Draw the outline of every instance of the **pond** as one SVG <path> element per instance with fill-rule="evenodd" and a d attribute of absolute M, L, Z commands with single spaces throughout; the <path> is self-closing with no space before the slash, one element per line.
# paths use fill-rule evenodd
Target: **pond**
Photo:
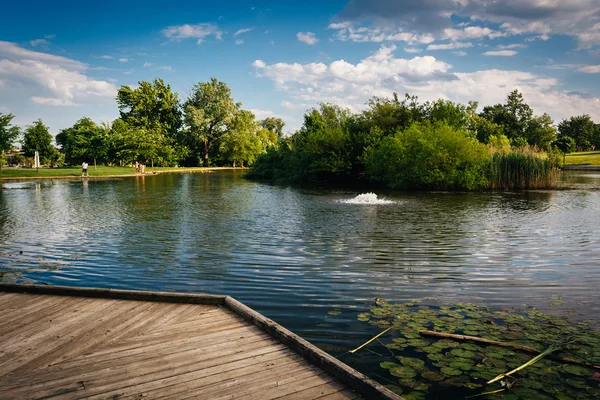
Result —
<path fill-rule="evenodd" d="M 567 315 L 574 320 L 600 320 L 600 190 L 600 175 L 575 173 L 564 177 L 565 182 L 581 183 L 586 190 L 542 191 L 515 193 L 426 193 L 378 192 L 378 199 L 358 197 L 362 190 L 273 186 L 245 180 L 240 172 L 225 171 L 199 174 L 170 174 L 112 179 L 53 180 L 4 183 L 0 196 L 0 273 L 5 281 L 88 287 L 229 294 L 367 374 L 371 372 L 367 357 L 348 356 L 345 352 L 365 342 L 381 330 L 357 321 L 357 315 L 373 306 L 377 297 L 395 303 L 418 299 L 432 299 L 441 304 L 469 302 L 494 308 L 532 306 L 554 315 Z"/>

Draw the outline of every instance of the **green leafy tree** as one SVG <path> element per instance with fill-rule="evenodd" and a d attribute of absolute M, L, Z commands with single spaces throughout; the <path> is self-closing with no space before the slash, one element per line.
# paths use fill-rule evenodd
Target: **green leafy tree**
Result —
<path fill-rule="evenodd" d="M 61 147 L 62 152 L 65 156 L 65 161 L 70 164 L 79 164 L 84 161 L 93 160 L 95 169 L 98 161 L 106 161 L 110 145 L 109 141 L 110 131 L 110 127 L 105 126 L 102 128 L 97 125 L 88 117 L 84 117 L 77 121 L 72 127 L 61 130 L 56 136 L 56 141 Z"/>
<path fill-rule="evenodd" d="M 0 113 L 0 157 L 3 157 L 0 161 L 0 170 L 5 163 L 6 163 L 5 152 L 10 151 L 13 147 L 14 141 L 18 138 L 20 134 L 20 130 L 17 126 L 11 125 L 12 119 L 15 117 L 11 114 L 6 114 Z"/>
<path fill-rule="evenodd" d="M 240 110 L 234 117 L 227 132 L 223 136 L 221 143 L 221 151 L 225 153 L 232 162 L 234 169 L 239 161 L 242 168 L 245 162 L 249 164 L 255 161 L 256 157 L 264 151 L 260 138 L 256 135 L 258 125 L 252 112 L 245 110 Z"/>
<path fill-rule="evenodd" d="M 532 118 L 526 129 L 526 137 L 528 144 L 544 150 L 549 150 L 552 142 L 556 140 L 557 130 L 551 117 L 546 112 L 543 115 Z"/>
<path fill-rule="evenodd" d="M 527 129 L 533 116 L 533 112 L 530 106 L 524 100 L 523 96 L 519 91 L 515 89 L 508 96 L 505 105 L 497 104 L 493 106 L 488 106 L 484 107 L 483 112 L 479 115 L 487 120 L 503 127 L 503 132 L 512 142 L 519 138 L 526 139 L 527 135 Z"/>
<path fill-rule="evenodd" d="M 222 137 L 228 130 L 241 104 L 234 102 L 230 88 L 224 83 L 213 77 L 209 82 L 202 82 L 195 85 L 190 96 L 184 106 L 184 120 L 188 130 L 185 140 L 186 145 L 190 148 L 191 154 L 200 155 L 204 167 L 209 167 L 209 157 L 215 149 L 219 149 L 219 143 Z"/>
<path fill-rule="evenodd" d="M 268 117 L 260 121 L 260 126 L 263 128 L 275 133 L 279 141 L 283 136 L 283 129 L 286 123 L 280 118 L 272 117 Z"/>
<path fill-rule="evenodd" d="M 444 122 L 456 129 L 466 129 L 469 124 L 470 116 L 468 111 L 468 107 L 463 104 L 457 103 L 447 100 L 440 99 L 430 104 L 429 113 L 431 122 Z"/>
<path fill-rule="evenodd" d="M 589 115 L 584 114 L 579 116 L 574 116 L 567 120 L 561 121 L 558 126 L 558 136 L 562 137 L 566 136 L 570 137 L 575 141 L 577 149 L 586 150 L 590 149 L 592 147 L 592 143 L 596 140 L 596 133 L 598 128 Z"/>
<path fill-rule="evenodd" d="M 58 159 L 59 155 L 57 151 L 52 144 L 53 138 L 48 129 L 43 123 L 41 119 L 39 119 L 25 129 L 23 136 L 22 148 L 23 154 L 27 157 L 34 157 L 35 152 L 38 151 L 41 163 L 44 164 L 48 164 Z"/>
<path fill-rule="evenodd" d="M 563 155 L 563 165 L 565 164 L 566 160 L 566 154 L 569 153 L 573 152 L 577 147 L 576 143 L 574 139 L 568 136 L 562 136 L 559 138 L 553 143 Z"/>

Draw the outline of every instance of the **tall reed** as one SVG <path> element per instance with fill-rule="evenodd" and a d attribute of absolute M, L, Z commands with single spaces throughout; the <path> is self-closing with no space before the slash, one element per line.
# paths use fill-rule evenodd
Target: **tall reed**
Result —
<path fill-rule="evenodd" d="M 544 189 L 551 188 L 558 177 L 558 161 L 554 155 L 550 154 L 545 158 L 540 157 L 538 153 L 527 151 L 519 152 L 497 152 L 492 155 L 490 163 L 489 174 L 489 184 L 491 189 L 513 190 L 528 189 Z"/>

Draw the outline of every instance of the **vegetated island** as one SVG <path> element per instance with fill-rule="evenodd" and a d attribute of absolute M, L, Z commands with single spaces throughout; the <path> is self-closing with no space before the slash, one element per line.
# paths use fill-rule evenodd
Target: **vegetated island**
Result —
<path fill-rule="evenodd" d="M 591 149 L 600 144 L 600 127 L 585 115 L 561 121 L 557 129 L 549 115 L 534 116 L 531 107 L 525 103 L 522 94 L 515 90 L 508 95 L 505 104 L 484 107 L 481 113 L 476 112 L 478 105 L 475 101 L 464 105 L 441 99 L 434 102 L 420 103 L 416 97 L 407 96 L 401 101 L 395 94 L 392 99 L 375 97 L 368 102 L 366 111 L 354 113 L 332 104 L 323 104 L 305 114 L 303 127 L 292 135 L 283 139 L 277 148 L 271 148 L 258 158 L 247 175 L 251 179 L 285 182 L 358 182 L 382 185 L 395 189 L 442 190 L 472 191 L 490 189 L 546 189 L 554 187 L 561 163 L 565 163 L 565 154 L 577 149 Z"/>

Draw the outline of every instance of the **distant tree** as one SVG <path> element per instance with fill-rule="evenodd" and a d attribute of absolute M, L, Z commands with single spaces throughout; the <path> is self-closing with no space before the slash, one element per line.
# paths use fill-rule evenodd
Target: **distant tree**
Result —
<path fill-rule="evenodd" d="M 540 116 L 535 117 L 531 119 L 526 129 L 526 138 L 529 145 L 535 146 L 542 150 L 550 150 L 550 144 L 557 138 L 557 130 L 551 117 L 546 112 Z"/>
<path fill-rule="evenodd" d="M 221 151 L 227 154 L 232 163 L 234 169 L 238 162 L 244 168 L 244 162 L 251 164 L 263 150 L 261 140 L 256 134 L 258 124 L 255 120 L 255 116 L 252 112 L 245 110 L 240 110 L 235 115 L 228 130 L 223 136 L 221 142 Z"/>
<path fill-rule="evenodd" d="M 457 103 L 447 100 L 440 99 L 430 104 L 429 113 L 431 122 L 445 122 L 456 129 L 464 129 L 468 128 L 470 116 L 468 111 L 468 107 L 463 104 Z"/>
<path fill-rule="evenodd" d="M 174 138 L 177 134 L 182 125 L 182 115 L 177 93 L 173 92 L 170 85 L 165 84 L 162 79 L 155 79 L 154 82 L 142 81 L 138 82 L 138 87 L 134 89 L 128 86 L 121 86 L 116 97 L 121 119 L 130 126 L 136 128 L 143 128 L 149 131 L 157 131 L 162 134 Z"/>
<path fill-rule="evenodd" d="M 530 106 L 524 100 L 523 96 L 519 91 L 515 89 L 508 96 L 505 104 L 497 104 L 493 106 L 485 106 L 480 116 L 494 123 L 503 127 L 503 133 L 513 142 L 519 138 L 526 139 L 526 135 L 527 129 L 533 117 L 533 112 Z M 521 139 L 518 143 L 522 143 Z"/>
<path fill-rule="evenodd" d="M 577 149 L 576 148 L 576 143 L 574 139 L 568 136 L 562 136 L 559 138 L 553 143 L 563 155 L 563 165 L 565 164 L 566 160 L 566 154 L 572 152 Z"/>
<path fill-rule="evenodd" d="M 200 155 L 204 167 L 208 167 L 210 154 L 215 150 L 219 149 L 218 145 L 222 137 L 228 130 L 240 105 L 234 102 L 230 88 L 224 83 L 213 77 L 209 82 L 202 82 L 195 85 L 190 96 L 184 105 L 184 120 L 188 130 L 185 144 L 189 147 L 192 154 Z"/>
<path fill-rule="evenodd" d="M 95 169 L 98 161 L 106 161 L 110 145 L 109 141 L 110 127 L 105 126 L 101 128 L 97 125 L 88 117 L 84 117 L 77 121 L 72 127 L 61 130 L 56 136 L 56 143 L 60 145 L 62 153 L 65 155 L 65 161 L 69 164 L 78 164 L 84 161 L 93 160 Z"/>
<path fill-rule="evenodd" d="M 575 142 L 578 149 L 587 150 L 592 147 L 592 142 L 596 141 L 596 137 L 598 128 L 589 115 L 585 114 L 578 116 L 574 116 L 567 120 L 561 121 L 558 126 L 558 136 L 560 137 L 567 136 L 572 138 Z"/>
<path fill-rule="evenodd" d="M 20 134 L 20 130 L 17 126 L 11 125 L 11 122 L 14 117 L 11 113 L 7 114 L 0 113 L 0 158 L 1 156 L 0 165 L 0 170 L 5 162 L 5 152 L 10 151 L 13 147 L 14 141 L 18 138 Z"/>
<path fill-rule="evenodd" d="M 263 128 L 275 133 L 280 140 L 283 136 L 283 127 L 285 126 L 285 122 L 280 118 L 272 117 L 268 117 L 260 121 L 260 126 Z"/>
<path fill-rule="evenodd" d="M 23 154 L 27 157 L 33 157 L 36 151 L 38 151 L 41 163 L 46 164 L 50 163 L 58 158 L 58 153 L 52 144 L 53 138 L 48 129 L 43 123 L 41 119 L 39 119 L 25 129 L 23 136 L 22 148 Z"/>

